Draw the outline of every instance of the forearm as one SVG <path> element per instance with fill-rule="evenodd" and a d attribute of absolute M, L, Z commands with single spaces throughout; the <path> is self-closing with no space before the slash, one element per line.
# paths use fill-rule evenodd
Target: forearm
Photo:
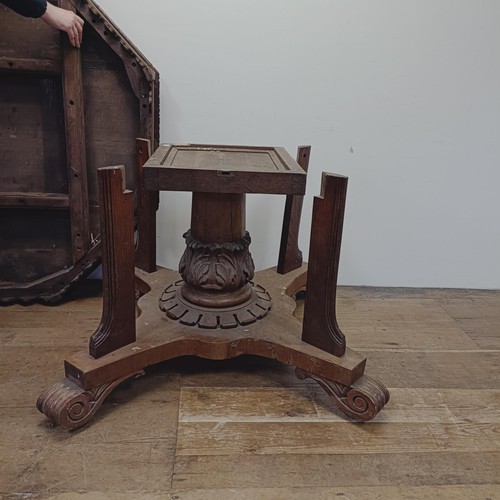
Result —
<path fill-rule="evenodd" d="M 47 0 L 0 0 L 1 4 L 2 3 L 16 12 L 21 15 L 27 17 L 39 18 L 46 12 L 47 8 Z"/>

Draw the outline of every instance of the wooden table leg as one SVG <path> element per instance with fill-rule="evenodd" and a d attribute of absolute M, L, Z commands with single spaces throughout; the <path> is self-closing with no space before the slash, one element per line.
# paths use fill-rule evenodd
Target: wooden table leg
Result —
<path fill-rule="evenodd" d="M 336 292 L 347 185 L 347 177 L 323 173 L 322 182 L 321 196 L 314 199 L 309 256 L 302 338 L 304 341 L 336 356 L 341 356 L 345 353 L 346 344 L 345 337 L 338 326 L 336 318 Z"/>
<path fill-rule="evenodd" d="M 124 167 L 107 167 L 99 169 L 98 174 L 100 190 L 100 217 L 102 245 L 103 293 L 103 312 L 101 322 L 98 328 L 91 337 L 89 344 L 89 354 L 96 359 L 136 340 L 135 327 L 135 287 L 133 229 L 133 192 L 125 190 L 124 181 Z"/>
<path fill-rule="evenodd" d="M 286 200 L 283 221 L 280 247 L 277 268 L 277 273 L 284 274 L 301 267 L 303 260 L 302 253 L 298 246 L 298 239 L 303 201 L 304 195 L 287 195 Z M 306 173 L 308 168 L 311 146 L 299 146 L 297 152 L 297 162 L 303 169 Z"/>

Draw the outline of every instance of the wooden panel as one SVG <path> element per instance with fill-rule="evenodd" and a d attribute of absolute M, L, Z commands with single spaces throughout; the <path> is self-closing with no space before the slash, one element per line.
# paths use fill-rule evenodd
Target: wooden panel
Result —
<path fill-rule="evenodd" d="M 0 38 L 0 54 L 5 57 L 11 57 L 23 59 L 34 59 L 60 61 L 61 56 L 59 35 L 58 31 L 52 28 L 45 23 L 40 21 L 20 16 L 2 5 L 0 5 L 0 32 L 2 35 Z"/>
<path fill-rule="evenodd" d="M 97 180 L 97 168 L 113 165 L 126 165 L 126 183 L 128 188 L 133 188 L 136 183 L 136 137 L 140 136 L 139 119 L 139 106 L 128 81 L 121 62 L 118 58 L 95 33 L 90 32 L 88 36 L 87 50 L 82 53 L 83 75 L 83 89 L 86 108 L 85 117 L 85 132 L 87 144 L 87 150 L 89 193 L 89 201 L 91 205 L 98 205 Z"/>
<path fill-rule="evenodd" d="M 19 210 L 4 208 L 0 209 L 0 265 L 1 272 L 0 283 L 4 285 L 17 282 L 20 275 L 25 276 L 27 280 L 34 281 L 46 275 L 59 270 L 71 260 L 71 254 L 69 236 L 69 214 L 65 211 L 58 210 L 30 209 Z"/>
<path fill-rule="evenodd" d="M 306 174 L 283 148 L 238 146 L 198 145 L 162 145 L 153 154 L 145 165 L 144 176 L 146 189 L 158 190 L 189 191 L 226 193 L 305 194 Z"/>
<path fill-rule="evenodd" d="M 42 77 L 35 75 L 26 76 L 3 74 L 0 80 L 0 130 L 4 131 L 0 135 L 0 190 L 4 192 L 41 192 L 68 193 L 65 159 L 64 124 L 62 117 L 62 91 L 60 81 L 54 78 Z"/>

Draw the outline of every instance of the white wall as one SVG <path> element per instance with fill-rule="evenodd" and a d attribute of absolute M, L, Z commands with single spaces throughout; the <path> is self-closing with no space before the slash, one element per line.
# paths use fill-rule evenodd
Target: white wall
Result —
<path fill-rule="evenodd" d="M 494 0 L 148 0 L 98 0 L 101 6 L 161 73 L 161 142 L 190 142 L 284 146 L 294 156 L 297 144 L 313 145 L 301 235 L 301 246 L 307 258 L 312 198 L 319 193 L 321 170 L 336 172 L 350 177 L 342 251 L 340 283 L 360 285 L 500 288 L 500 1 Z M 284 197 L 248 195 L 247 222 L 253 241 L 251 250 L 258 269 L 276 265 Z M 189 226 L 190 196 L 184 193 L 162 193 L 159 221 L 159 264 L 175 267 L 185 244 L 180 235 Z"/>

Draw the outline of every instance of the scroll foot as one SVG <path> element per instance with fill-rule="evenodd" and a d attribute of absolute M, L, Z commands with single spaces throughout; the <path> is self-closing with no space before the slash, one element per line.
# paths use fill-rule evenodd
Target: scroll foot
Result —
<path fill-rule="evenodd" d="M 296 373 L 300 379 L 311 378 L 317 382 L 325 390 L 339 410 L 352 419 L 366 421 L 373 419 L 389 400 L 390 396 L 387 388 L 377 381 L 365 375 L 363 375 L 350 386 L 346 386 L 338 382 L 325 379 L 314 374 L 297 368 Z"/>
<path fill-rule="evenodd" d="M 106 383 L 98 387 L 87 390 L 84 389 L 74 382 L 66 378 L 43 393 L 39 397 L 36 404 L 39 411 L 43 413 L 55 424 L 67 430 L 73 430 L 84 426 L 95 414 L 100 407 L 107 396 L 121 383 L 130 378 L 145 375 L 142 370 Z"/>

